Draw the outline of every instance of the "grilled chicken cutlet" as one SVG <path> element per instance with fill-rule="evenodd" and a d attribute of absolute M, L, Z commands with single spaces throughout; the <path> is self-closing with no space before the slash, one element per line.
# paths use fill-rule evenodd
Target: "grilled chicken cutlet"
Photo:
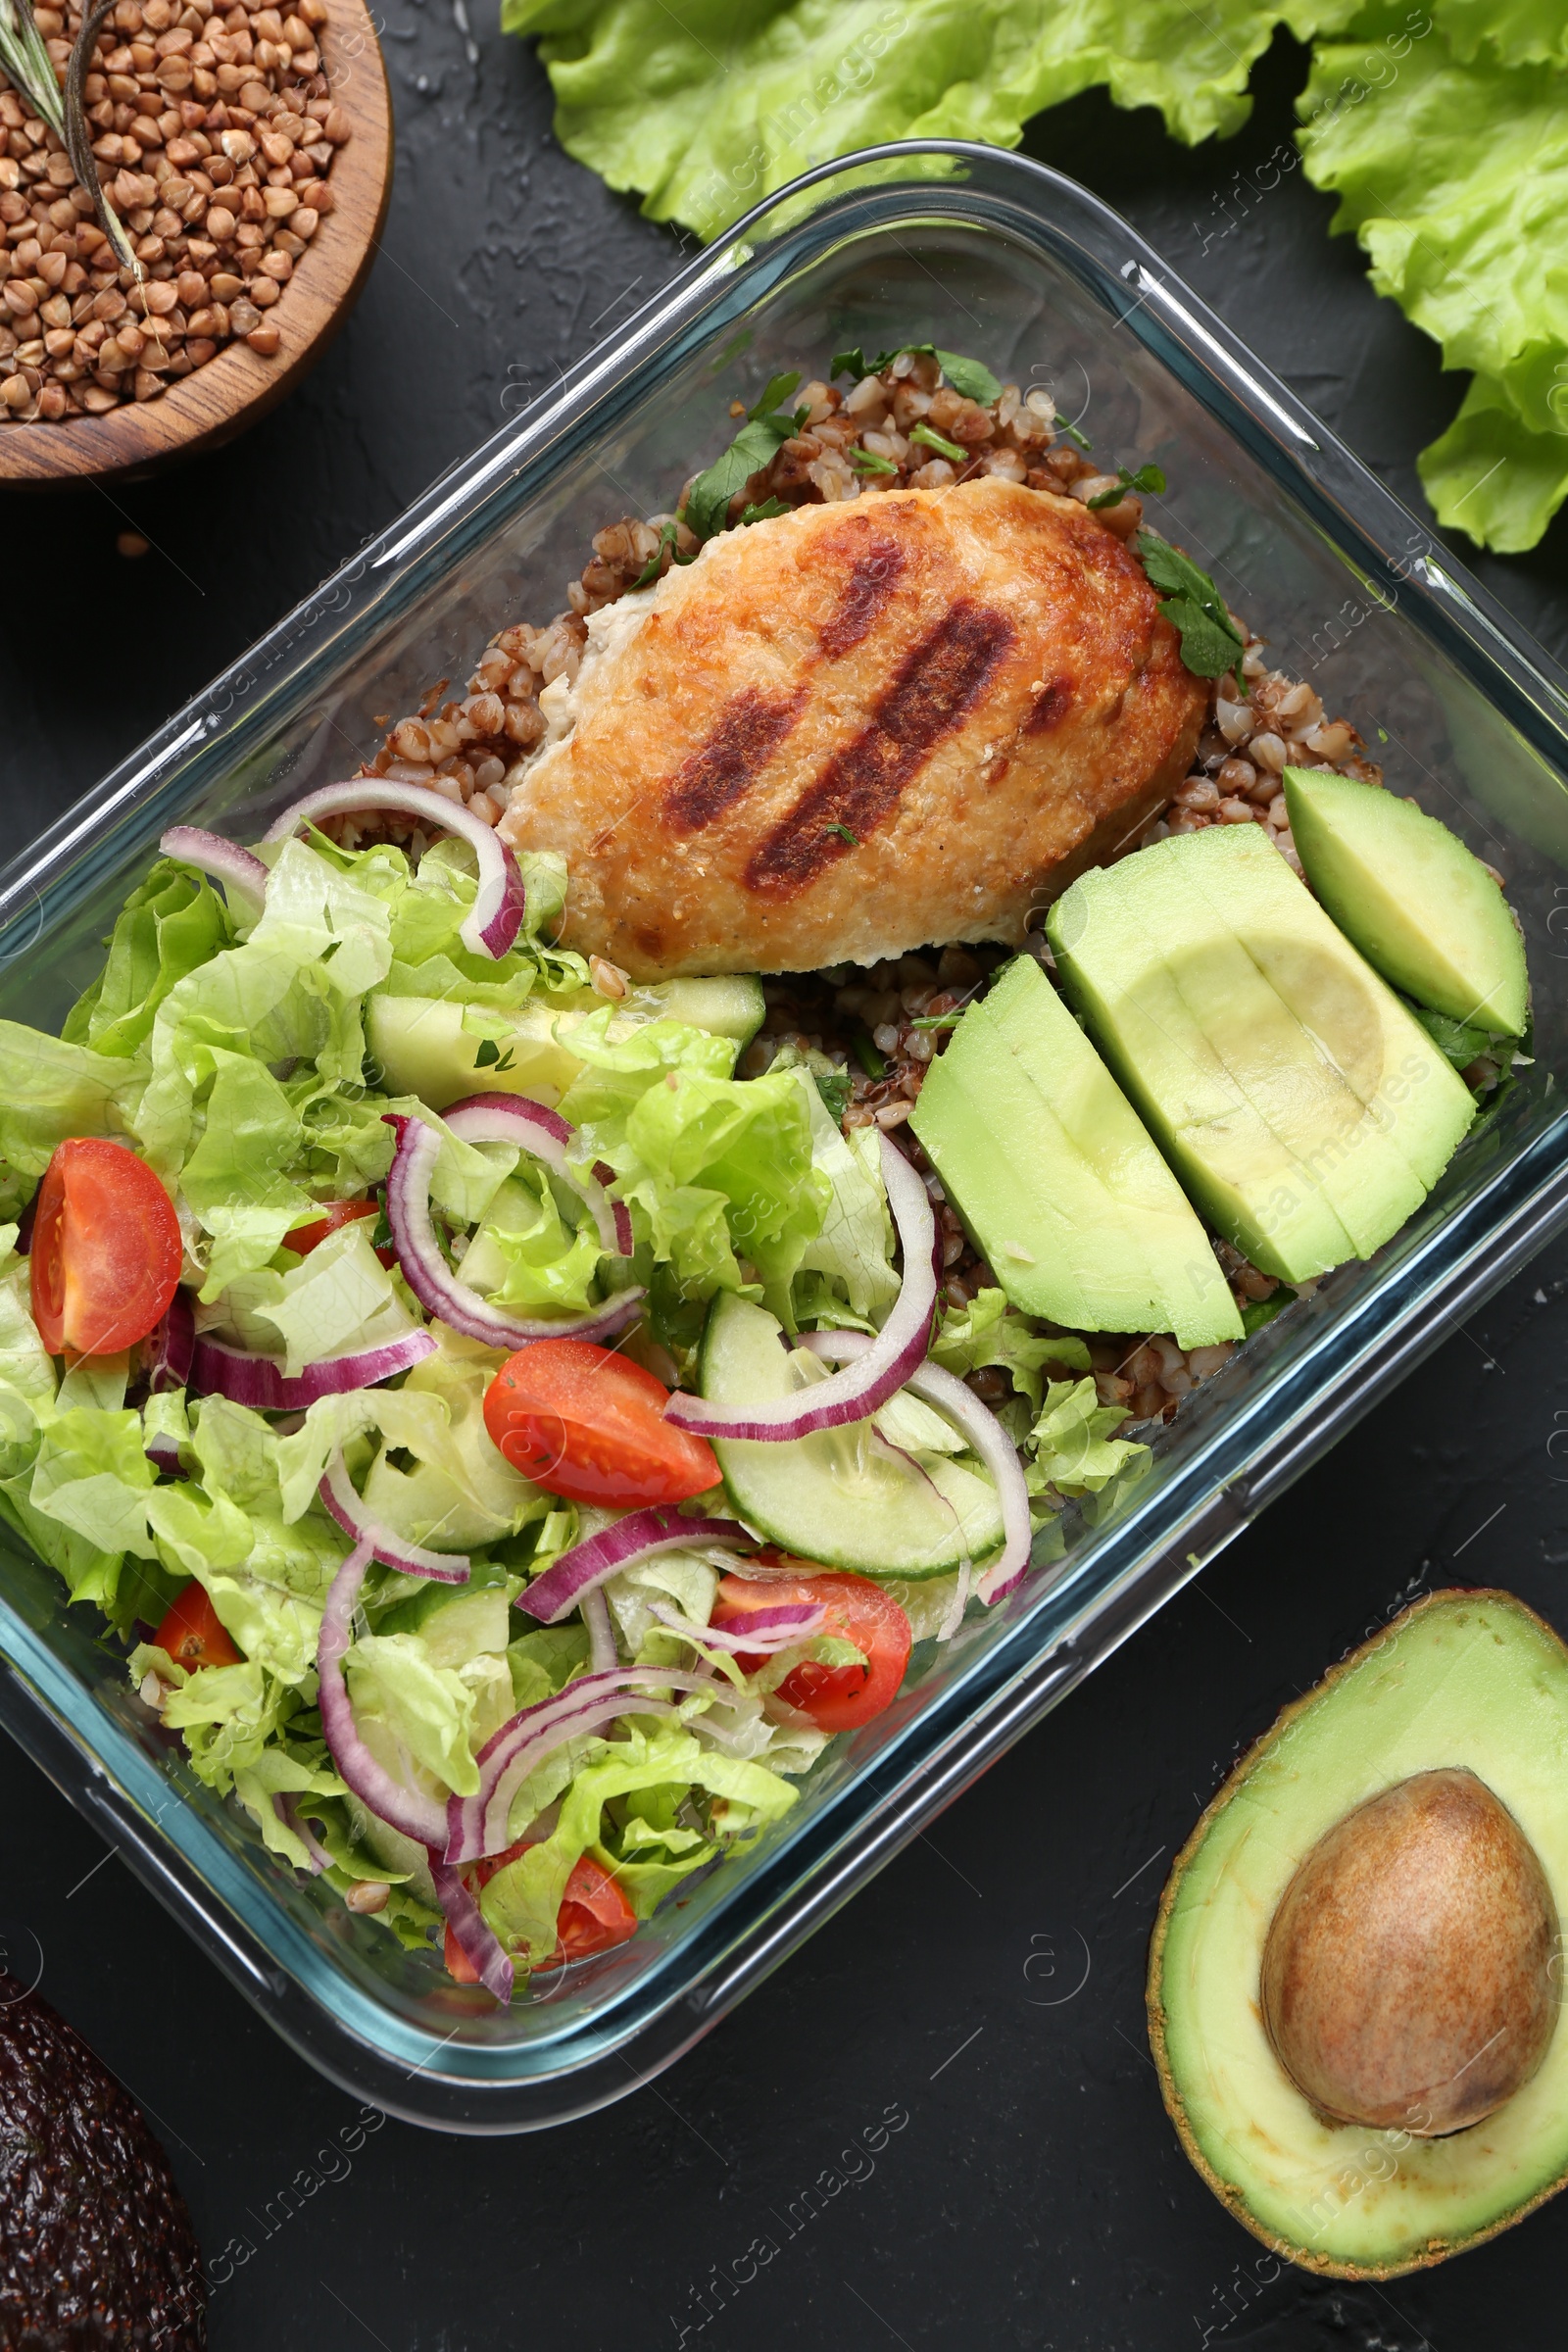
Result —
<path fill-rule="evenodd" d="M 712 538 L 696 562 L 593 615 L 578 677 L 541 695 L 552 732 L 520 776 L 500 832 L 517 848 L 561 851 L 571 874 L 562 944 L 614 959 L 638 979 L 874 961 L 936 942 L 1023 939 L 1031 912 L 1136 833 L 1190 768 L 1205 700 L 1137 559 L 1081 503 L 990 476 L 951 488 L 898 491 L 796 512 Z"/>

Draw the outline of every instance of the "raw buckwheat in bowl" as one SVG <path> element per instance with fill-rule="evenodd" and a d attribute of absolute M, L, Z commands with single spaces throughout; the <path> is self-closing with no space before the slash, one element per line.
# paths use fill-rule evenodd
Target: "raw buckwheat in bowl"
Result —
<path fill-rule="evenodd" d="M 17 1209 L 45 1174 L 27 1255 L 1 1271 L 32 1380 L 7 1464 L 7 1721 L 116 1833 L 297 2047 L 399 2111 L 457 2129 L 520 2129 L 593 2106 L 675 2054 L 1194 1569 L 1557 1218 L 1559 690 L 1377 488 L 1101 207 L 1017 160 L 953 149 L 834 170 L 697 267 L 575 380 L 431 495 L 106 788 L 117 820 L 71 818 L 11 878 L 6 1135 Z M 172 1223 L 156 1345 L 56 1330 L 47 1268 L 102 1169 L 55 1159 L 68 1136 L 150 1173 Z M 1366 915 L 1367 880 L 1432 818 L 1462 880 L 1455 954 L 1494 960 L 1464 1003 Z"/>

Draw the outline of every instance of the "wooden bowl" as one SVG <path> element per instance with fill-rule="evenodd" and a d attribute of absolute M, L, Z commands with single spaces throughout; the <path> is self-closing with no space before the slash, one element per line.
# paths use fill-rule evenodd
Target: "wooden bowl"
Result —
<path fill-rule="evenodd" d="M 334 158 L 329 179 L 335 200 L 270 314 L 283 336 L 278 354 L 268 360 L 238 339 L 153 401 L 126 402 L 105 415 L 0 426 L 0 484 L 34 487 L 135 474 L 179 455 L 216 446 L 247 428 L 277 402 L 321 356 L 361 290 L 377 248 L 390 197 L 392 157 L 391 105 L 383 59 L 366 0 L 331 0 L 330 18 L 321 32 L 321 53 L 331 97 L 352 119 L 352 135 Z"/>

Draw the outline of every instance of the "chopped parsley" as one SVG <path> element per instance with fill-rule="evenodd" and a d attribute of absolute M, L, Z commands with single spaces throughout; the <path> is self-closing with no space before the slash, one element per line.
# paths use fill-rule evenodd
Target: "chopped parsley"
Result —
<path fill-rule="evenodd" d="M 940 434 L 923 420 L 914 426 L 909 435 L 911 442 L 919 443 L 939 453 L 945 458 L 956 464 L 968 464 L 974 453 Z"/>

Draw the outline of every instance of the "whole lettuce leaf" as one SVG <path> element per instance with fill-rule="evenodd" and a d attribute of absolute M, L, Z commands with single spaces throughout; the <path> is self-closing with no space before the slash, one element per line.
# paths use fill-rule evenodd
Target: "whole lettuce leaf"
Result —
<path fill-rule="evenodd" d="M 1543 0 L 1517 0 L 1502 12 L 1448 0 L 1431 15 L 1379 6 L 1357 16 L 1348 41 L 1319 46 L 1298 109 L 1304 120 L 1298 138 L 1308 178 L 1341 198 L 1333 228 L 1354 231 L 1370 258 L 1372 282 L 1441 345 L 1446 368 L 1475 369 L 1477 378 L 1454 425 L 1421 460 L 1422 476 L 1439 520 L 1505 553 L 1534 545 L 1568 488 L 1568 279 L 1544 258 L 1560 248 L 1568 206 L 1568 20 Z"/>
<path fill-rule="evenodd" d="M 1248 74 L 1281 23 L 1301 38 L 1348 20 L 1346 0 L 1220 0 L 1197 13 L 1183 0 L 689 0 L 676 12 L 657 0 L 503 0 L 503 29 L 543 36 L 540 49 L 558 98 L 557 133 L 565 149 L 619 190 L 641 190 L 648 218 L 685 222 L 707 240 L 807 167 L 883 140 L 952 136 L 1015 147 L 1031 115 L 1101 83 L 1122 107 L 1158 106 L 1172 134 L 1189 142 L 1237 130 L 1249 116 Z"/>

